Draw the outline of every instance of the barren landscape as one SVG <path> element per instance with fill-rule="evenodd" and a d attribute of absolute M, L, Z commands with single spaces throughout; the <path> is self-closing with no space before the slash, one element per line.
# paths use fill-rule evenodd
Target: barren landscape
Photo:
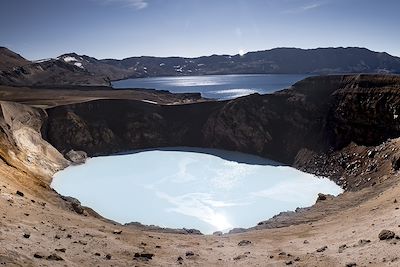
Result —
<path fill-rule="evenodd" d="M 216 266 L 284 266 L 313 267 L 400 266 L 400 51 L 399 18 L 400 0 L 346 0 L 72 0 L 1 0 L 0 6 L 0 267 L 35 267 Z"/>
<path fill-rule="evenodd" d="M 399 265 L 398 235 L 400 223 L 398 201 L 400 188 L 398 183 L 399 151 L 397 106 L 400 100 L 400 77 L 387 75 L 351 75 L 309 78 L 296 84 L 292 88 L 269 95 L 252 95 L 228 101 L 214 101 L 201 99 L 198 95 L 177 95 L 153 91 L 68 90 L 62 91 L 49 89 L 2 87 L 1 141 L 1 181 L 0 264 L 8 266 L 168 266 L 173 265 L 196 266 L 366 266 Z M 223 235 L 200 235 L 195 231 L 178 231 L 135 225 L 123 226 L 101 217 L 89 208 L 80 206 L 77 200 L 60 196 L 49 187 L 53 173 L 73 163 L 63 157 L 70 151 L 85 151 L 89 156 L 104 155 L 140 148 L 165 147 L 177 145 L 228 149 L 259 155 L 288 164 L 305 171 L 329 177 L 344 188 L 345 192 L 337 197 L 319 195 L 314 206 L 278 215 L 249 229 L 237 229 Z"/>

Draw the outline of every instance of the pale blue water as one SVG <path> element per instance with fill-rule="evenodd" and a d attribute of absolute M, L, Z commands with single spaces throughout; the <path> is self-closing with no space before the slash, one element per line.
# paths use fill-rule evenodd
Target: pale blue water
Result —
<path fill-rule="evenodd" d="M 251 75 L 219 75 L 197 76 L 167 77 L 144 78 L 123 80 L 114 82 L 112 84 L 114 88 L 142 88 L 162 90 L 167 90 L 174 93 L 196 92 L 200 92 L 203 97 L 217 99 L 221 100 L 230 99 L 258 92 L 261 94 L 272 93 L 281 89 L 288 88 L 296 82 L 310 76 L 309 75 L 287 74 L 253 74 Z"/>
<path fill-rule="evenodd" d="M 105 217 L 123 223 L 136 221 L 146 224 L 151 224 L 173 228 L 196 228 L 207 234 L 218 230 L 226 231 L 234 227 L 250 227 L 283 211 L 287 211 L 314 204 L 318 193 L 327 193 L 336 195 L 342 192 L 341 188 L 327 178 L 318 178 L 314 176 L 260 157 L 234 152 L 220 150 L 178 148 L 143 151 L 131 154 L 92 158 L 83 165 L 70 167 L 56 174 L 51 185 L 60 194 L 78 198 L 83 204 L 92 208 Z"/>

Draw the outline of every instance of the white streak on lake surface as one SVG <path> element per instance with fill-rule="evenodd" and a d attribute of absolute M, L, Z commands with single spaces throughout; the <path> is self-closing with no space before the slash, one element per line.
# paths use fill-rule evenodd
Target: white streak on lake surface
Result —
<path fill-rule="evenodd" d="M 130 154 L 91 158 L 83 165 L 70 167 L 56 174 L 51 186 L 61 194 L 78 198 L 84 205 L 92 208 L 105 217 L 121 223 L 138 222 L 173 228 L 196 228 L 207 234 L 220 230 L 225 231 L 235 227 L 250 227 L 283 211 L 287 211 L 314 204 L 318 193 L 327 193 L 336 195 L 342 192 L 341 188 L 328 179 L 314 176 L 260 157 L 234 152 L 211 149 L 177 148 L 170 148 L 143 151 Z"/>
<path fill-rule="evenodd" d="M 235 98 L 255 93 L 265 94 L 274 92 L 289 87 L 295 83 L 309 76 L 310 75 L 288 74 L 250 74 L 246 75 L 217 75 L 195 76 L 165 77 L 142 78 L 134 79 L 129 79 L 118 81 L 112 83 L 113 87 L 118 88 L 141 88 L 163 90 L 167 90 L 174 93 L 193 93 L 200 92 L 203 97 L 222 100 Z"/>

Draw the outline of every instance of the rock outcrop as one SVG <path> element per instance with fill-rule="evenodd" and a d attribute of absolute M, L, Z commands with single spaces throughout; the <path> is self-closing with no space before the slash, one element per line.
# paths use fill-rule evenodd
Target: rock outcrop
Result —
<path fill-rule="evenodd" d="M 65 153 L 72 149 L 85 151 L 90 156 L 107 154 L 145 148 L 175 146 L 190 146 L 218 148 L 255 154 L 291 165 L 299 163 L 298 156 L 306 150 L 310 153 L 326 153 L 340 149 L 353 142 L 359 145 L 376 145 L 388 139 L 400 136 L 400 130 L 397 112 L 400 99 L 400 76 L 395 76 L 354 75 L 356 76 L 325 76 L 309 78 L 295 84 L 292 88 L 269 95 L 252 95 L 228 101 L 200 103 L 176 106 L 162 106 L 138 101 L 120 100 L 100 100 L 56 107 L 47 110 L 48 116 L 45 138 L 59 150 Z"/>
<path fill-rule="evenodd" d="M 10 102 L 0 101 L 1 114 L 0 119 L 0 156 L 3 162 L 10 166 L 35 176 L 40 176 L 50 180 L 55 171 L 62 169 L 68 165 L 64 157 L 51 145 L 42 138 L 43 123 L 46 121 L 47 115 L 44 110 Z"/>

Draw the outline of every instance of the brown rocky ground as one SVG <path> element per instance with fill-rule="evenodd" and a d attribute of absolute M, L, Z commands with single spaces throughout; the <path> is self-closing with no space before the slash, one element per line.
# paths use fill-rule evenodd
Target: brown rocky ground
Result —
<path fill-rule="evenodd" d="M 145 135 L 148 146 L 161 144 L 168 146 L 173 139 L 186 144 L 201 137 L 199 145 L 233 149 L 285 160 L 292 165 L 309 172 L 327 175 L 347 189 L 340 197 L 322 196 L 314 207 L 283 214 L 260 224 L 250 231 L 220 236 L 170 234 L 122 226 L 106 220 L 87 208 L 83 208 L 73 201 L 63 199 L 49 187 L 52 174 L 69 164 L 59 151 L 66 152 L 70 149 L 87 150 L 92 154 L 109 153 L 113 145 L 125 140 L 105 118 L 100 128 L 96 116 L 89 114 L 86 108 L 107 107 L 109 100 L 85 104 L 78 91 L 75 99 L 70 95 L 60 102 L 65 92 L 51 95 L 41 103 L 39 97 L 21 94 L 13 99 L 9 94 L 7 99 L 48 108 L 42 109 L 1 101 L 0 164 L 0 265 L 11 266 L 200 266 L 355 266 L 398 266 L 400 262 L 400 240 L 395 236 L 387 240 L 379 240 L 378 235 L 384 228 L 400 234 L 400 196 L 399 173 L 400 139 L 395 138 L 397 131 L 396 112 L 391 110 L 397 106 L 399 81 L 395 78 L 359 77 L 337 77 L 321 81 L 311 80 L 297 86 L 295 91 L 283 92 L 273 96 L 253 96 L 227 102 L 198 104 L 166 107 L 142 102 L 139 95 L 122 110 L 129 115 L 134 110 L 154 114 L 139 124 L 132 124 L 130 130 L 145 129 L 152 120 L 152 135 Z M 295 139 L 299 146 L 287 144 L 273 122 L 284 118 L 284 124 L 301 136 L 313 136 L 314 140 Z M 158 117 L 162 126 L 181 128 L 187 126 L 176 136 L 167 136 L 159 132 L 160 128 L 153 120 Z M 264 104 L 269 105 L 258 124 L 251 120 L 249 124 L 244 123 L 247 115 L 254 116 L 253 107 L 260 111 Z M 315 103 L 311 92 L 313 86 L 325 92 L 323 103 Z M 286 154 L 274 154 L 270 140 L 284 145 Z M 255 144 L 245 139 L 247 127 L 253 129 Z M 82 135 L 83 129 L 90 138 L 73 143 L 70 138 Z M 309 145 L 310 141 L 320 140 L 327 136 L 330 142 L 316 146 Z M 56 137 L 54 126 L 65 127 L 63 136 Z M 193 118 L 203 118 L 200 125 L 193 123 L 190 114 L 198 114 Z M 313 111 L 326 111 L 315 120 L 315 114 L 306 115 Z M 136 148 L 138 143 L 132 141 L 124 149 Z M 225 143 L 220 139 L 224 131 L 229 142 Z M 259 134 L 265 132 L 269 135 L 263 142 Z M 176 125 L 162 124 L 178 118 Z M 53 124 L 65 120 L 74 125 Z M 162 104 L 178 102 L 174 97 Z M 278 109 L 282 103 L 286 105 L 286 109 Z M 184 110 L 187 117 L 179 115 Z M 258 144 L 263 144 L 263 149 L 259 150 Z M 366 87 L 375 89 L 365 92 Z M 338 106 L 345 115 L 338 112 Z M 108 135 L 95 135 L 104 132 Z"/>

